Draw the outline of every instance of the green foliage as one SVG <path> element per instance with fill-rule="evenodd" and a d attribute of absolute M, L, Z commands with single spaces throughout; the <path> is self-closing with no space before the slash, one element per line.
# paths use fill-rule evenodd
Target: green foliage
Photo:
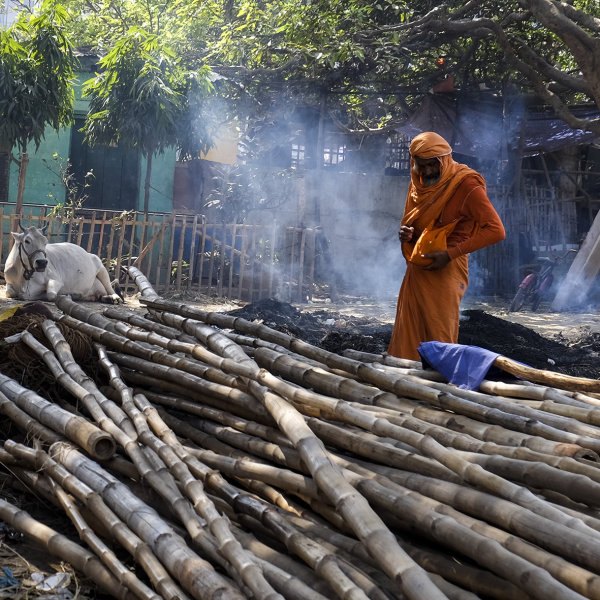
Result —
<path fill-rule="evenodd" d="M 211 60 L 223 63 L 225 73 L 232 73 L 226 65 L 241 65 L 249 71 L 238 70 L 234 73 L 260 106 L 266 106 L 266 96 L 290 97 L 316 106 L 325 98 L 326 108 L 334 112 L 342 125 L 360 130 L 381 129 L 407 117 L 435 85 L 452 76 L 455 86 L 464 91 L 483 87 L 501 94 L 509 87 L 528 93 L 534 92 L 568 119 L 568 103 L 593 100 L 600 105 L 600 83 L 598 37 L 598 22 L 591 18 L 600 14 L 600 3 L 586 0 L 565 3 L 513 0 L 500 3 L 494 0 L 464 1 L 382 0 L 375 2 L 363 0 L 314 0 L 309 2 L 241 0 L 235 3 L 236 10 L 224 21 L 220 37 L 209 45 Z M 598 124 L 571 121 L 571 125 L 598 128 Z"/>
<path fill-rule="evenodd" d="M 63 7 L 52 0 L 45 0 L 37 14 L 22 13 L 18 20 L 7 30 L 0 30 L 0 139 L 11 148 L 17 145 L 21 152 L 25 152 L 29 142 L 33 142 L 37 149 L 47 127 L 58 130 L 72 122 L 73 86 L 75 61 L 70 41 L 65 34 L 64 25 L 67 15 Z"/>
<path fill-rule="evenodd" d="M 222 7 L 221 2 L 192 0 L 98 0 L 92 3 L 79 0 L 63 0 L 71 16 L 70 27 L 73 43 L 77 46 L 89 46 L 103 53 L 110 50 L 120 38 L 128 34 L 131 29 L 137 28 L 160 37 L 164 43 L 176 49 L 183 63 L 194 69 L 198 66 L 199 51 L 203 48 L 205 39 L 214 38 L 220 34 Z"/>
<path fill-rule="evenodd" d="M 584 48 L 597 48 L 598 26 L 590 17 L 600 17 L 600 4 L 595 0 L 550 3 L 556 10 L 550 16 L 548 3 L 522 0 L 464 2 L 456 0 L 260 0 L 63 0 L 70 16 L 69 30 L 76 45 L 89 44 L 103 55 L 100 72 L 85 88 L 93 104 L 86 127 L 89 142 L 118 143 L 140 148 L 145 155 L 177 144 L 183 159 L 199 156 L 210 144 L 219 125 L 235 114 L 245 128 L 274 116 L 283 120 L 299 106 L 330 113 L 342 129 L 363 133 L 383 131 L 408 118 L 434 86 L 449 77 L 462 92 L 483 87 L 499 94 L 511 89 L 537 94 L 559 111 L 568 103 L 599 100 L 598 50 L 579 52 L 577 38 Z"/>
<path fill-rule="evenodd" d="M 55 201 L 55 205 L 49 214 L 52 216 L 59 216 L 63 218 L 68 218 L 75 214 L 76 211 L 82 207 L 88 197 L 87 191 L 91 184 L 95 174 L 91 171 L 85 174 L 83 185 L 79 184 L 72 170 L 72 166 L 69 160 L 62 157 L 56 153 L 53 153 L 51 162 L 43 157 L 42 161 L 49 170 L 56 175 L 60 182 L 63 192 L 60 197 L 52 193 L 48 195 Z"/>
<path fill-rule="evenodd" d="M 91 144 L 121 144 L 129 148 L 139 147 L 145 156 L 176 144 L 176 122 L 183 109 L 184 99 L 177 89 L 179 75 L 173 53 L 160 44 L 157 36 L 136 28 L 131 30 L 117 42 L 111 50 L 100 62 L 101 72 L 84 84 L 84 96 L 90 97 L 90 107 L 85 126 L 87 141 Z"/>
<path fill-rule="evenodd" d="M 160 40 L 160 36 L 135 27 L 118 39 L 110 52 L 100 60 L 101 72 L 84 84 L 84 96 L 90 97 L 90 106 L 85 126 L 86 140 L 91 144 L 121 144 L 127 147 L 140 149 L 145 156 L 163 152 L 166 148 L 181 146 L 190 154 L 206 150 L 210 144 L 210 134 L 201 116 L 203 102 L 213 89 L 209 79 L 211 70 L 204 66 L 194 71 L 186 70 L 171 48 Z"/>

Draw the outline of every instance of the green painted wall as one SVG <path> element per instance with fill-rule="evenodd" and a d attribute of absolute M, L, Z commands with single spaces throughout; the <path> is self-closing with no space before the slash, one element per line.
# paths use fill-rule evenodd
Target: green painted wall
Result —
<path fill-rule="evenodd" d="M 149 212 L 171 212 L 173 205 L 173 189 L 176 158 L 175 151 L 154 156 L 152 163 L 151 187 L 149 201 Z M 144 184 L 146 173 L 146 160 L 143 156 L 141 160 L 140 181 L 138 203 L 138 210 L 143 211 L 144 207 Z"/>
<path fill-rule="evenodd" d="M 29 150 L 29 162 L 27 170 L 23 200 L 24 204 L 45 204 L 54 205 L 58 202 L 64 202 L 65 191 L 58 174 L 57 161 L 52 158 L 55 153 L 65 161 L 69 153 L 69 141 L 70 135 L 68 131 L 61 131 L 59 135 L 55 131 L 49 130 L 36 153 L 34 145 Z M 9 202 L 16 202 L 18 181 L 18 166 L 12 161 L 10 170 L 9 193 Z M 12 152 L 18 157 L 16 151 Z"/>
<path fill-rule="evenodd" d="M 47 204 L 51 206 L 65 201 L 65 190 L 59 175 L 58 162 L 66 164 L 70 154 L 70 128 L 57 132 L 48 130 L 38 150 L 33 147 L 29 148 L 29 162 L 25 184 L 24 197 L 24 204 Z M 171 212 L 173 205 L 173 186 L 175 170 L 176 155 L 174 151 L 153 157 L 149 210 L 153 212 Z M 84 115 L 87 109 L 88 102 L 81 98 L 82 83 L 91 77 L 93 73 L 85 72 L 79 74 L 75 86 L 75 112 L 79 115 Z M 9 202 L 17 202 L 18 166 L 13 162 L 10 168 L 9 195 Z M 137 209 L 144 210 L 144 187 L 146 161 L 143 157 L 141 161 L 138 202 Z"/>

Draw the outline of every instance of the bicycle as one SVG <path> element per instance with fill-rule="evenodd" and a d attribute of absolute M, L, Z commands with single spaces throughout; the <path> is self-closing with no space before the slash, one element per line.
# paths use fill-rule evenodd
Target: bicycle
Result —
<path fill-rule="evenodd" d="M 526 267 L 527 271 L 525 276 L 521 282 L 513 299 L 509 308 L 509 312 L 517 312 L 526 304 L 530 304 L 533 312 L 537 310 L 542 299 L 548 291 L 553 283 L 554 279 L 553 271 L 557 265 L 565 259 L 568 255 L 577 251 L 573 249 L 569 249 L 564 254 L 551 257 L 538 257 L 537 260 L 541 263 L 536 271 L 534 266 Z"/>

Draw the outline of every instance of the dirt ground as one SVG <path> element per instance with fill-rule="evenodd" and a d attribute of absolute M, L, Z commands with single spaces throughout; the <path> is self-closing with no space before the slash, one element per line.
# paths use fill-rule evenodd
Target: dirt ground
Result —
<path fill-rule="evenodd" d="M 462 304 L 459 337 L 460 344 L 479 346 L 532 366 L 576 376 L 596 378 L 600 376 L 600 307 L 577 312 L 553 312 L 548 302 L 542 303 L 536 312 L 526 309 L 516 312 L 508 312 L 509 299 L 489 298 L 484 300 L 466 300 Z M 376 300 L 361 297 L 341 296 L 334 302 L 327 298 L 315 298 L 312 302 L 292 305 L 285 302 L 269 299 L 249 304 L 221 298 L 172 294 L 165 297 L 210 311 L 233 313 L 251 320 L 258 319 L 271 327 L 299 337 L 310 343 L 338 353 L 350 348 L 366 352 L 385 353 L 390 338 L 396 310 L 396 298 Z M 143 312 L 145 307 L 140 304 L 137 295 L 126 296 L 125 308 Z M 20 303 L 6 299 L 4 286 L 0 286 L 0 309 Z M 104 306 L 97 303 L 87 303 L 95 310 L 102 310 Z"/>
<path fill-rule="evenodd" d="M 543 304 L 535 314 L 527 310 L 513 314 L 507 311 L 508 301 L 496 300 L 469 302 L 462 307 L 459 342 L 468 345 L 477 345 L 538 368 L 552 370 L 576 376 L 598 378 L 600 369 L 600 312 L 553 313 Z M 344 297 L 335 302 L 318 298 L 308 304 L 296 305 L 270 300 L 248 304 L 213 298 L 186 298 L 171 296 L 173 300 L 184 301 L 208 311 L 228 312 L 251 320 L 258 319 L 270 327 L 289 333 L 328 350 L 339 353 L 348 348 L 375 353 L 385 352 L 391 335 L 395 311 L 395 299 L 376 301 L 362 298 Z M 78 578 L 69 566 L 50 559 L 0 521 L 0 598 L 42 597 L 45 593 L 39 587 L 50 578 L 63 573 L 60 585 L 53 593 L 52 598 L 97 597 L 93 587 Z M 0 475 L 0 498 L 19 501 L 12 488 L 3 487 L 6 482 Z M 124 307 L 139 311 L 145 310 L 136 296 L 128 296 Z M 6 300 L 3 286 L 0 290 L 0 313 L 19 302 Z M 48 513 L 49 507 L 41 501 L 38 505 L 22 507 L 31 512 L 40 511 Z M 62 516 L 57 514 L 54 527 L 59 530 L 70 526 Z M 4 568 L 8 568 L 17 584 L 12 585 Z M 104 306 L 89 304 L 96 310 L 102 310 Z M 31 579 L 35 572 L 42 582 Z M 0 425 L 0 436 L 7 436 Z"/>
<path fill-rule="evenodd" d="M 507 311 L 508 301 L 492 299 L 486 301 L 466 302 L 461 309 L 459 340 L 461 344 L 479 346 L 537 368 L 550 370 L 581 377 L 597 378 L 600 373 L 600 312 L 551 312 L 549 305 L 542 304 L 535 314 L 529 310 L 513 313 Z M 234 312 L 249 319 L 260 319 L 273 328 L 282 330 L 302 338 L 311 343 L 339 353 L 348 348 L 375 353 L 385 353 L 391 335 L 396 308 L 395 300 L 375 301 L 348 297 L 334 303 L 327 300 L 316 300 L 309 304 L 293 306 L 268 300 L 241 307 Z"/>

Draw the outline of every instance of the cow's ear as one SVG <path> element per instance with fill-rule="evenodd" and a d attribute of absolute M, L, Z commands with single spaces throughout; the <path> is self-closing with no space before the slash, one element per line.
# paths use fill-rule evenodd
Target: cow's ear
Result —
<path fill-rule="evenodd" d="M 20 242 L 24 236 L 24 233 L 15 232 L 11 232 L 11 234 L 13 238 L 16 242 Z"/>

